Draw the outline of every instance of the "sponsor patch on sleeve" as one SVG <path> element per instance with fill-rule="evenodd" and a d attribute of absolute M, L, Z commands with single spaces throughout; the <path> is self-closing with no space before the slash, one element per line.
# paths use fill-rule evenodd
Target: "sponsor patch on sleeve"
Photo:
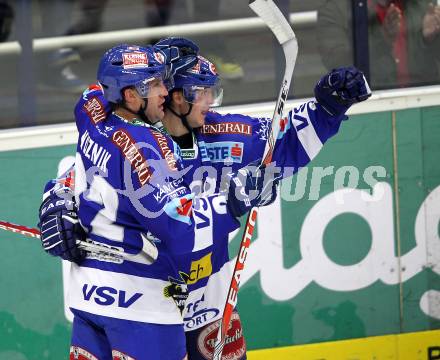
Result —
<path fill-rule="evenodd" d="M 129 134 L 122 129 L 115 131 L 112 137 L 112 141 L 120 150 L 126 159 L 130 162 L 132 167 L 136 172 L 140 182 L 142 186 L 149 182 L 150 178 L 151 180 L 152 173 L 145 158 L 136 146 L 136 144 Z"/>
<path fill-rule="evenodd" d="M 170 148 L 168 143 L 167 138 L 165 135 L 158 131 L 151 131 L 152 134 L 158 145 L 162 155 L 164 159 L 165 159 L 169 169 L 173 171 L 177 171 L 177 164 L 176 166 L 177 161 L 174 153 Z"/>
<path fill-rule="evenodd" d="M 96 97 L 91 97 L 88 101 L 84 103 L 83 108 L 89 118 L 94 125 L 95 125 L 104 120 L 105 120 L 106 116 L 105 108 L 101 101 Z"/>

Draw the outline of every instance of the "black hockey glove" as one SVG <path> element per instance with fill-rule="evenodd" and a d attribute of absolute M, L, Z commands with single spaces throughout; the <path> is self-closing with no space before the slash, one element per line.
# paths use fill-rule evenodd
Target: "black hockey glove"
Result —
<path fill-rule="evenodd" d="M 252 207 L 258 207 L 270 205 L 275 201 L 277 194 L 277 188 L 278 184 L 281 179 L 281 174 L 277 172 L 273 163 L 267 166 L 260 165 L 260 161 L 255 161 L 234 173 L 228 174 L 230 179 L 229 188 L 227 196 L 227 204 L 229 209 L 234 216 L 239 217 L 250 211 Z"/>
<path fill-rule="evenodd" d="M 342 67 L 333 70 L 321 78 L 314 89 L 315 96 L 319 104 L 332 116 L 339 116 L 345 114 L 348 109 L 355 103 L 361 102 L 367 100 L 371 95 L 371 91 L 363 73 L 355 67 Z"/>
<path fill-rule="evenodd" d="M 192 41 L 188 39 L 177 37 L 169 37 L 160 40 L 155 44 L 153 45 L 153 49 L 157 52 L 161 53 L 165 58 L 165 63 L 168 67 L 169 75 L 174 76 L 178 72 L 183 71 L 192 67 L 196 64 L 199 47 Z"/>
<path fill-rule="evenodd" d="M 77 214 L 77 207 L 72 193 L 70 188 L 64 187 L 52 193 L 45 199 L 40 207 L 39 214 L 40 221 L 38 227 L 40 228 L 42 245 L 44 250 L 51 255 L 60 257 L 66 260 L 78 263 L 85 258 L 86 252 L 78 247 L 77 242 L 79 240 L 85 239 L 85 233 L 79 222 Z"/>

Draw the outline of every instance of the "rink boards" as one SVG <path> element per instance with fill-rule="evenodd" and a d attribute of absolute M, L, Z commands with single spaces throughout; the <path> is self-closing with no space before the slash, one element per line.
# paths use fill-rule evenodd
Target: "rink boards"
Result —
<path fill-rule="evenodd" d="M 248 353 L 248 360 L 265 360 L 269 359 L 286 360 L 296 359 L 307 360 L 418 360 L 429 360 L 440 359 L 440 331 L 436 330 L 434 331 L 422 332 L 406 334 L 371 337 L 363 339 L 357 339 L 322 343 L 307 345 L 301 345 L 264 350 L 252 351 Z"/>
<path fill-rule="evenodd" d="M 381 111 L 352 115 L 335 138 L 331 139 L 310 166 L 282 184 L 280 197 L 271 207 L 262 209 L 243 278 L 238 305 L 243 322 L 248 349 L 257 351 L 251 353 L 250 359 L 357 359 L 431 359 L 438 358 L 440 319 L 440 245 L 439 230 L 440 208 L 440 106 L 413 107 L 417 105 L 434 105 L 426 102 L 431 96 L 398 97 L 384 101 L 385 97 L 377 97 L 369 108 Z M 16 360 L 40 358 L 53 359 L 65 358 L 68 348 L 71 324 L 66 317 L 64 298 L 64 282 L 61 262 L 44 254 L 39 241 L 0 230 L 1 272 L 0 322 L 4 330 L 0 339 L 0 359 Z M 75 130 L 71 124 L 57 128 L 42 128 L 0 132 L 0 165 L 3 170 L 0 179 L 0 219 L 30 226 L 36 226 L 42 189 L 48 178 L 55 176 L 61 161 L 74 154 Z M 240 239 L 238 233 L 231 242 L 231 253 L 235 253 Z"/>

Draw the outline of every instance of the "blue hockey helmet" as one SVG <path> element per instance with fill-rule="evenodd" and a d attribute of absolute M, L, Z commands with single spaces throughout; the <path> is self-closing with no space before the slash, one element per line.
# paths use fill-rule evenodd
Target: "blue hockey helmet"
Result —
<path fill-rule="evenodd" d="M 221 86 L 219 76 L 215 68 L 215 65 L 205 58 L 199 55 L 197 63 L 191 68 L 179 73 L 179 72 L 174 75 L 174 89 L 182 89 L 185 100 L 192 104 L 204 103 L 213 107 L 221 105 L 223 97 L 223 89 Z"/>
<path fill-rule="evenodd" d="M 122 89 L 132 86 L 135 87 L 140 96 L 147 98 L 159 95 L 158 87 L 158 82 L 153 80 L 160 80 L 160 85 L 164 80 L 167 86 L 171 85 L 167 75 L 167 68 L 162 54 L 155 52 L 151 46 L 145 47 L 123 44 L 114 47 L 108 50 L 102 57 L 98 69 L 97 78 L 104 90 L 104 96 L 109 102 L 118 103 L 122 101 Z"/>

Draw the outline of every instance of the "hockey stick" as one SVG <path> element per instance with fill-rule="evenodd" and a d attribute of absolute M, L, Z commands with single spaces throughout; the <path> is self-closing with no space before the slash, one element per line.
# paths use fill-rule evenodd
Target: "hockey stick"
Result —
<path fill-rule="evenodd" d="M 141 234 L 143 242 L 143 249 L 137 254 L 131 254 L 126 252 L 120 247 L 111 246 L 90 240 L 85 241 L 77 240 L 78 247 L 88 252 L 90 258 L 94 258 L 106 261 L 110 261 L 118 263 L 121 263 L 126 260 L 143 264 L 150 265 L 157 259 L 158 253 L 157 247 L 149 241 L 144 234 Z M 30 237 L 40 238 L 40 231 L 37 229 L 2 221 L 0 221 L 0 229 L 17 233 Z"/>
<path fill-rule="evenodd" d="M 266 24 L 270 28 L 283 48 L 286 63 L 283 81 L 281 87 L 276 104 L 272 120 L 271 130 L 265 147 L 262 164 L 268 164 L 271 162 L 276 139 L 280 129 L 280 122 L 284 106 L 289 90 L 295 64 L 298 52 L 298 45 L 296 37 L 289 23 L 272 0 L 251 0 L 249 4 L 251 8 Z M 225 305 L 214 348 L 213 360 L 220 360 L 225 343 L 226 337 L 233 311 L 237 303 L 237 297 L 242 272 L 252 237 L 258 213 L 258 208 L 252 208 L 248 216 L 244 233 L 242 238 L 229 289 Z"/>

